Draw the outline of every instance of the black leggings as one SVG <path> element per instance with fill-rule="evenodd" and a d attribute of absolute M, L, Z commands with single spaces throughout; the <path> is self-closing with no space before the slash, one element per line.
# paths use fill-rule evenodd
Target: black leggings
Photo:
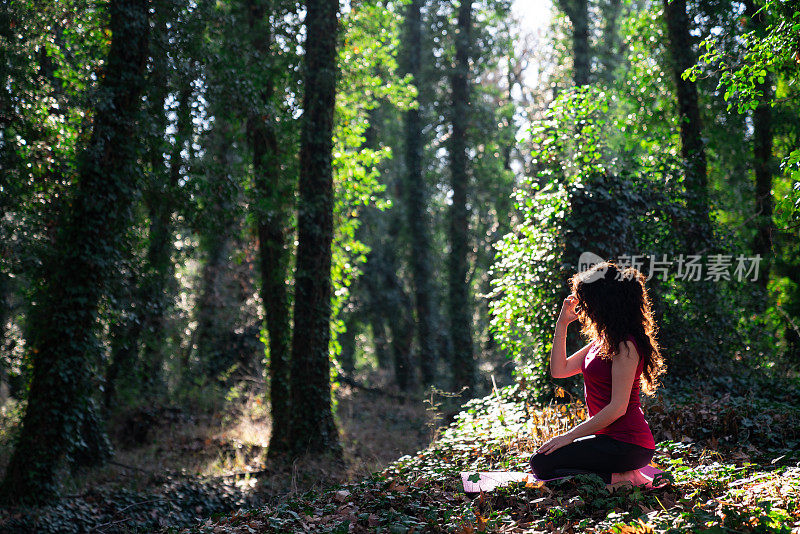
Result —
<path fill-rule="evenodd" d="M 540 479 L 549 479 L 571 475 L 591 473 L 597 474 L 607 483 L 611 483 L 611 474 L 623 472 L 641 468 L 649 464 L 655 451 L 638 445 L 627 443 L 601 434 L 582 437 L 548 454 L 534 454 L 530 461 L 532 472 Z"/>

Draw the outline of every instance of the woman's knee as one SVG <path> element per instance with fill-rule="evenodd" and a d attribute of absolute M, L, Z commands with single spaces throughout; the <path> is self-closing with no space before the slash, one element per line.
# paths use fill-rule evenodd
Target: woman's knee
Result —
<path fill-rule="evenodd" d="M 537 478 L 542 479 L 551 478 L 550 476 L 552 469 L 552 463 L 548 457 L 544 454 L 536 453 L 531 457 L 530 462 L 531 471 Z"/>

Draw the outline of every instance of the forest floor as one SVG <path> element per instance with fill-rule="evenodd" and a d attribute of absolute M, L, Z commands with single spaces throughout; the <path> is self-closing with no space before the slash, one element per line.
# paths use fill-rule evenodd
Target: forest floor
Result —
<path fill-rule="evenodd" d="M 647 403 L 646 410 L 658 442 L 655 463 L 670 474 L 670 484 L 658 490 L 646 490 L 625 486 L 610 490 L 595 476 L 580 476 L 543 485 L 519 483 L 474 497 L 463 494 L 460 471 L 525 470 L 528 459 L 541 441 L 572 426 L 585 415 L 579 403 L 552 404 L 545 407 L 530 405 L 514 386 L 468 403 L 453 423 L 427 448 L 398 459 L 387 468 L 355 482 L 294 496 L 282 502 L 210 520 L 183 532 L 194 533 L 312 532 L 319 533 L 377 532 L 396 533 L 447 532 L 467 534 L 478 532 L 632 533 L 693 532 L 800 533 L 800 410 L 796 388 L 771 392 L 747 377 L 715 377 L 696 392 L 671 391 L 669 400 L 659 396 Z"/>
<path fill-rule="evenodd" d="M 0 532 L 77 533 L 155 532 L 166 528 L 196 525 L 200 519 L 248 508 L 278 503 L 308 491 L 320 491 L 332 485 L 358 481 L 384 468 L 399 457 L 424 448 L 430 443 L 436 416 L 421 399 L 401 402 L 399 398 L 344 385 L 337 392 L 337 422 L 341 432 L 345 461 L 335 462 L 325 458 L 311 458 L 291 463 L 266 459 L 266 451 L 272 430 L 268 413 L 259 396 L 238 387 L 228 392 L 227 401 L 197 408 L 170 405 L 127 410 L 114 416 L 108 428 L 115 451 L 112 461 L 103 467 L 64 474 L 66 496 L 57 502 L 40 508 L 0 508 Z M 0 414 L 0 428 L 6 426 L 6 440 L 0 434 L 0 473 L 11 451 L 8 436 L 9 414 Z"/>
<path fill-rule="evenodd" d="M 662 396 L 646 400 L 645 409 L 658 443 L 654 463 L 670 474 L 670 485 L 653 491 L 623 486 L 610 492 L 598 477 L 581 476 L 542 485 L 515 484 L 476 496 L 463 493 L 460 476 L 461 471 L 526 470 L 528 458 L 542 441 L 573 426 L 585 416 L 585 409 L 579 402 L 561 402 L 543 406 L 532 404 L 515 385 L 467 403 L 449 426 L 432 434 L 439 413 L 420 401 L 401 404 L 397 399 L 342 387 L 338 411 L 346 454 L 343 465 L 317 458 L 288 465 L 264 463 L 263 452 L 271 429 L 263 407 L 252 397 L 239 408 L 196 419 L 163 409 L 144 444 L 120 451 L 110 466 L 75 478 L 75 492 L 48 508 L 0 511 L 0 532 L 160 532 L 249 534 L 267 532 L 347 533 L 352 532 L 416 533 L 537 532 L 655 533 L 668 532 L 753 532 L 800 533 L 800 406 L 797 385 L 782 388 L 747 376 L 713 378 L 694 391 L 667 388 Z M 132 432 L 130 426 L 117 429 L 116 440 Z"/>

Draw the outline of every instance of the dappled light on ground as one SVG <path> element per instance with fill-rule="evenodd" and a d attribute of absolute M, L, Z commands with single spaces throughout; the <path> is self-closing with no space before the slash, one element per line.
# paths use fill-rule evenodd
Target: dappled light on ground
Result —
<path fill-rule="evenodd" d="M 660 441 L 653 462 L 667 472 L 670 483 L 659 489 L 650 490 L 624 485 L 609 490 L 599 477 L 582 475 L 545 484 L 516 483 L 470 498 L 462 492 L 460 471 L 523 470 L 534 447 L 572 420 L 584 408 L 578 404 L 553 404 L 538 408 L 527 402 L 523 394 L 511 388 L 471 402 L 446 431 L 428 448 L 402 457 L 384 470 L 359 482 L 295 496 L 284 503 L 205 522 L 190 532 L 308 532 L 325 533 L 348 532 L 452 532 L 456 534 L 545 532 L 649 533 L 684 532 L 764 532 L 787 533 L 800 529 L 800 499 L 796 449 L 766 445 L 755 453 L 735 442 L 724 448 L 710 431 L 687 424 L 683 441 Z M 662 419 L 684 418 L 686 406 L 671 403 L 663 410 Z M 780 414 L 793 425 L 800 423 L 800 409 L 784 405 Z M 534 428 L 537 439 L 524 438 Z M 692 404 L 694 410 L 704 409 L 701 405 Z M 718 448 L 708 447 L 713 438 Z"/>
<path fill-rule="evenodd" d="M 399 456 L 426 447 L 429 432 L 426 409 L 421 400 L 401 403 L 378 394 L 349 389 L 345 386 L 338 392 L 339 408 L 338 415 L 345 455 L 343 464 L 325 457 L 306 457 L 290 463 L 282 459 L 268 460 L 266 455 L 271 429 L 268 413 L 257 396 L 250 395 L 240 403 L 231 403 L 220 412 L 195 414 L 176 408 L 151 408 L 144 413 L 132 412 L 116 422 L 117 451 L 111 463 L 99 469 L 87 470 L 66 478 L 68 495 L 52 505 L 38 509 L 6 508 L 0 510 L 0 531 L 37 533 L 102 532 L 156 531 L 162 528 L 188 526 L 210 515 L 282 501 L 310 490 L 320 491 L 332 484 L 351 482 L 383 468 Z M 131 428 L 148 428 L 140 443 L 131 443 Z"/>

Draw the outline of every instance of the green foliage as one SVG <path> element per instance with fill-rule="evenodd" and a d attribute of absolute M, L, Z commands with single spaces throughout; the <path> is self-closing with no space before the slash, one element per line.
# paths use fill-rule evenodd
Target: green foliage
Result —
<path fill-rule="evenodd" d="M 525 179 L 515 194 L 518 225 L 497 244 L 498 258 L 492 270 L 493 281 L 492 328 L 500 345 L 517 364 L 516 374 L 540 398 L 548 398 L 550 341 L 561 301 L 566 295 L 566 279 L 576 271 L 578 254 L 589 250 L 609 260 L 637 255 L 644 260 L 639 269 L 648 276 L 650 259 L 665 256 L 674 263 L 679 254 L 709 254 L 717 250 L 696 250 L 697 243 L 687 243 L 682 231 L 695 217 L 686 204 L 682 168 L 678 154 L 676 124 L 663 118 L 672 108 L 668 94 L 651 93 L 648 88 L 658 88 L 666 74 L 652 67 L 654 58 L 645 56 L 645 43 L 658 39 L 660 29 L 653 15 L 644 12 L 628 22 L 642 34 L 630 39 L 631 59 L 634 75 L 619 86 L 605 91 L 592 87 L 562 93 L 551 105 L 543 120 L 535 123 L 531 131 L 533 175 Z M 712 283 L 679 279 L 674 264 L 667 276 L 655 276 L 648 282 L 659 329 L 658 339 L 670 371 L 676 376 L 686 376 L 701 369 L 726 368 L 731 359 L 722 355 L 734 353 L 770 354 L 763 336 L 770 326 L 752 313 L 759 296 L 753 282 L 730 279 Z M 750 245 L 735 238 L 736 229 L 720 225 L 716 229 L 719 250 L 726 254 L 747 254 Z M 709 292 L 728 303 L 724 308 L 712 304 Z M 568 339 L 568 350 L 577 350 L 583 343 L 574 338 Z"/>
<path fill-rule="evenodd" d="M 792 151 L 784 160 L 781 164 L 782 169 L 790 184 L 788 191 L 778 201 L 775 207 L 774 218 L 778 226 L 789 229 L 795 229 L 800 228 L 800 148 Z"/>
<path fill-rule="evenodd" d="M 0 366 L 7 370 L 14 394 L 19 398 L 26 397 L 31 361 L 25 347 L 27 313 L 35 290 L 42 283 L 42 266 L 52 252 L 52 238 L 64 222 L 61 214 L 77 182 L 79 153 L 87 144 L 97 91 L 97 74 L 108 51 L 107 12 L 82 1 L 69 1 L 41 5 L 35 2 L 5 2 L 0 9 L 0 48 L 3 54 L 0 69 L 0 190 L 0 272 L 4 278 L 0 332 L 7 335 Z M 11 329 L 6 331 L 6 321 L 10 321 Z"/>
<path fill-rule="evenodd" d="M 762 27 L 741 34 L 743 52 L 740 57 L 731 57 L 713 35 L 705 38 L 701 44 L 706 50 L 700 58 L 700 62 L 683 73 L 684 79 L 696 80 L 703 75 L 706 67 L 713 67 L 721 73 L 717 87 L 723 94 L 728 110 L 735 109 L 741 114 L 754 110 L 764 101 L 772 107 L 780 106 L 782 100 L 793 100 L 795 89 L 790 87 L 797 81 L 800 68 L 800 12 L 793 3 L 780 0 L 767 0 L 753 17 L 765 20 Z M 797 164 L 800 159 L 800 150 L 796 145 L 791 147 L 782 164 L 784 175 L 791 185 L 776 205 L 775 221 L 783 228 L 795 231 L 800 225 L 800 214 L 797 210 L 800 205 Z M 786 81 L 778 85 L 778 91 L 764 95 L 763 86 L 770 75 Z"/>
<path fill-rule="evenodd" d="M 350 10 L 344 18 L 344 43 L 339 47 L 338 60 L 341 76 L 338 82 L 335 114 L 333 159 L 335 199 L 334 208 L 334 238 L 332 248 L 332 332 L 330 350 L 332 359 L 339 356 L 341 348 L 337 338 L 345 331 L 345 324 L 339 312 L 349 296 L 351 283 L 361 274 L 359 265 L 364 263 L 370 247 L 356 237 L 364 210 L 371 206 L 384 211 L 392 206 L 391 201 L 384 194 L 386 187 L 380 180 L 380 163 L 393 156 L 389 146 L 379 146 L 367 139 L 372 109 L 382 104 L 401 112 L 414 105 L 416 91 L 408 76 L 398 74 L 397 53 L 403 3 L 364 2 Z M 334 364 L 331 371 L 334 382 L 337 372 Z"/>
<path fill-rule="evenodd" d="M 544 119 L 535 125 L 531 132 L 535 149 L 532 154 L 536 176 L 526 178 L 515 194 L 515 205 L 520 223 L 497 244 L 498 258 L 491 271 L 494 300 L 490 304 L 493 316 L 491 325 L 496 338 L 517 364 L 516 373 L 540 399 L 549 396 L 548 380 L 551 337 L 560 303 L 566 295 L 566 280 L 576 270 L 579 253 L 588 250 L 606 257 L 619 255 L 628 248 L 631 210 L 640 201 L 625 175 L 614 175 L 614 161 L 609 158 L 604 136 L 611 96 L 591 86 L 564 92 L 551 105 Z"/>

